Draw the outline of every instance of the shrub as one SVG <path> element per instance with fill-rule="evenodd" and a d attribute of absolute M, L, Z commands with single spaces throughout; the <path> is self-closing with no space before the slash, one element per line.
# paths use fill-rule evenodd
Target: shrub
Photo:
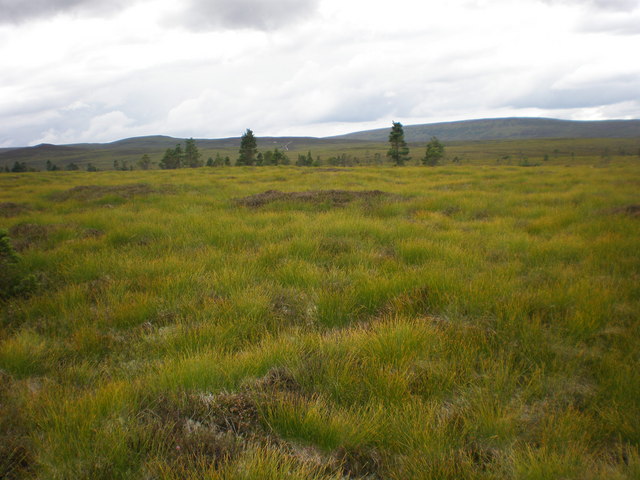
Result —
<path fill-rule="evenodd" d="M 20 258 L 14 249 L 8 236 L 6 231 L 0 229 L 0 301 L 16 296 L 25 296 L 32 292 L 36 287 L 37 282 L 35 276 L 31 274 L 25 274 L 22 270 L 20 263 Z"/>

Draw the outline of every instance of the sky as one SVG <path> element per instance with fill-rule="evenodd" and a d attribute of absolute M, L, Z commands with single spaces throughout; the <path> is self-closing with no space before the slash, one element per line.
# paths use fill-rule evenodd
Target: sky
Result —
<path fill-rule="evenodd" d="M 110 141 L 144 135 L 169 135 L 181 138 L 213 138 L 238 137 L 249 127 L 258 136 L 326 136 L 388 126 L 394 121 L 410 124 L 517 116 L 587 120 L 640 118 L 640 0 L 322 0 L 0 0 L 0 147 Z"/>

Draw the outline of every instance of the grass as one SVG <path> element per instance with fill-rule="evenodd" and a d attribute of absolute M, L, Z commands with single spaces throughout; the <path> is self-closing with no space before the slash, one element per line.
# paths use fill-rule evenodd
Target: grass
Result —
<path fill-rule="evenodd" d="M 625 138 L 551 138 L 447 141 L 443 164 L 448 165 L 485 165 L 490 164 L 512 166 L 603 165 L 637 162 L 640 154 L 640 139 L 636 137 Z M 183 140 L 162 138 L 148 140 L 142 137 L 124 143 L 87 145 L 72 149 L 62 146 L 44 146 L 29 149 L 0 153 L 0 170 L 13 167 L 16 161 L 24 163 L 29 167 L 45 171 L 47 159 L 62 169 L 73 162 L 83 170 L 90 164 L 101 170 L 113 170 L 115 160 L 121 166 L 125 163 L 134 169 L 139 169 L 137 163 L 145 153 L 152 159 L 152 167 L 156 170 L 168 147 L 173 148 Z M 258 149 L 263 152 L 288 144 L 287 155 L 293 166 L 300 155 L 306 156 L 310 152 L 314 160 L 319 160 L 320 167 L 332 169 L 336 166 L 355 166 L 360 165 L 384 167 L 388 162 L 387 156 L 388 145 L 386 141 L 349 140 L 337 138 L 312 139 L 291 137 L 279 139 L 258 138 Z M 204 162 L 217 156 L 229 157 L 233 164 L 237 158 L 240 143 L 239 139 L 198 140 L 198 147 Z M 427 141 L 410 143 L 410 165 L 420 165 L 425 152 Z M 286 182 L 286 177 L 273 172 L 274 182 Z M 0 205 L 0 216 L 11 207 Z M 141 185 L 127 185 L 127 189 L 139 189 Z M 140 183 L 147 187 L 145 177 L 141 177 Z M 82 194 L 76 191 L 70 194 Z M 274 189 L 279 190 L 277 183 Z"/>
<path fill-rule="evenodd" d="M 324 170 L 291 167 L 227 168 L 169 171 L 28 173 L 0 175 L 0 205 L 7 206 L 0 222 L 21 256 L 13 268 L 36 279 L 29 289 L 0 303 L 0 478 L 149 478 L 274 479 L 403 478 L 450 479 L 638 478 L 640 471 L 640 370 L 638 351 L 640 292 L 638 288 L 640 224 L 636 212 L 640 167 L 630 160 L 608 162 L 584 157 L 584 165 L 547 164 L 535 169 L 500 164 L 394 168 L 382 167 Z"/>

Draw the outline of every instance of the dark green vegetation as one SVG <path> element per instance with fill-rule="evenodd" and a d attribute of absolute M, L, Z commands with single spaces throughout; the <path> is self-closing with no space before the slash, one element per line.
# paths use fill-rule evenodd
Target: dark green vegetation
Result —
<path fill-rule="evenodd" d="M 432 137 L 426 147 L 425 155 L 422 159 L 422 164 L 430 166 L 437 166 L 444 157 L 445 153 L 445 146 L 441 143 L 437 137 Z M 454 163 L 457 163 L 460 161 L 459 156 Z"/>
<path fill-rule="evenodd" d="M 247 129 L 245 133 L 241 138 L 240 144 L 239 155 L 236 164 L 240 166 L 245 165 L 254 165 L 256 161 L 257 151 L 257 142 L 253 133 L 250 129 Z"/>
<path fill-rule="evenodd" d="M 635 159 L 603 161 L 600 157 L 560 157 L 534 169 L 504 164 L 392 168 L 233 167 L 121 172 L 43 172 L 0 175 L 0 251 L 22 279 L 31 274 L 38 282 L 0 302 L 0 478 L 84 479 L 160 478 L 165 479 L 376 479 L 634 479 L 640 477 L 640 345 L 640 256 L 640 167 Z"/>
<path fill-rule="evenodd" d="M 193 168 L 203 167 L 204 163 L 202 159 L 202 155 L 199 150 L 194 139 L 190 138 L 185 141 L 185 147 L 183 151 L 182 146 L 179 142 L 174 148 L 168 148 L 159 163 L 159 167 L 163 169 L 174 169 L 186 167 Z M 138 162 L 138 165 L 144 170 L 149 169 L 152 163 L 148 154 L 144 154 Z M 124 166 L 121 170 L 128 170 Z"/>
<path fill-rule="evenodd" d="M 388 137 L 390 147 L 387 153 L 387 157 L 391 160 L 394 165 L 401 166 L 410 160 L 409 153 L 409 149 L 405 141 L 403 129 L 401 122 L 393 122 L 391 130 Z"/>

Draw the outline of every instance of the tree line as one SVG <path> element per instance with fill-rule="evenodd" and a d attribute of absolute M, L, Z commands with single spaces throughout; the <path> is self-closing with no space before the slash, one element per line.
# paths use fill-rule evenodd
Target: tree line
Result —
<path fill-rule="evenodd" d="M 205 162 L 193 137 L 185 141 L 184 147 L 179 143 L 173 148 L 167 149 L 158 164 L 161 169 L 196 168 L 204 166 L 211 167 L 228 166 L 232 165 L 232 160 L 228 155 L 223 157 L 219 152 Z M 241 138 L 240 147 L 237 158 L 234 164 L 238 166 L 265 166 L 290 165 L 291 161 L 286 152 L 275 147 L 273 150 L 259 151 L 256 138 L 251 129 L 247 129 Z M 395 165 L 400 166 L 404 165 L 411 159 L 409 155 L 410 151 L 404 138 L 404 133 L 402 123 L 393 121 L 389 137 L 390 148 L 387 153 L 387 158 Z M 423 164 L 433 166 L 437 165 L 444 156 L 445 147 L 436 137 L 432 137 L 421 160 Z M 333 166 L 349 166 L 361 164 L 360 159 L 347 154 L 338 154 L 327 159 L 326 164 Z M 297 159 L 294 164 L 298 166 L 318 166 L 322 164 L 319 156 L 313 157 L 310 151 L 306 154 L 298 154 Z M 76 163 L 70 162 L 62 168 L 47 159 L 46 166 L 47 171 L 67 170 L 71 171 L 81 169 Z M 7 166 L 3 169 L 8 172 L 17 172 L 38 171 L 23 162 L 16 162 L 11 169 Z M 113 169 L 125 171 L 134 169 L 134 164 L 126 160 L 115 159 L 113 163 Z M 148 170 L 154 164 L 148 154 L 144 154 L 135 164 L 139 169 Z M 373 163 L 378 164 L 382 163 L 380 154 L 376 153 L 373 160 L 365 158 L 365 164 Z M 97 167 L 90 163 L 86 165 L 86 171 L 98 171 Z"/>
<path fill-rule="evenodd" d="M 251 129 L 247 129 L 241 138 L 238 158 L 234 161 L 236 166 L 263 166 L 290 165 L 291 161 L 285 152 L 277 148 L 273 150 L 259 151 L 256 137 Z M 194 139 L 186 140 L 184 151 L 179 143 L 174 149 L 168 149 L 159 164 L 161 169 L 170 169 L 186 167 L 199 167 L 204 165 Z M 411 159 L 409 155 L 409 149 L 404 138 L 404 133 L 402 123 L 393 121 L 389 138 L 390 148 L 387 153 L 387 157 L 396 165 L 401 166 Z M 445 147 L 436 137 L 432 137 L 421 160 L 424 165 L 434 166 L 439 164 L 445 153 Z M 320 166 L 320 156 L 314 159 L 310 151 L 305 155 L 300 153 L 294 165 L 299 166 Z M 327 164 L 331 165 L 340 166 L 352 165 L 359 162 L 355 161 L 345 154 L 328 158 Z M 205 164 L 209 167 L 216 166 L 231 165 L 231 159 L 227 156 L 223 158 L 220 154 L 216 152 L 216 158 L 209 158 Z"/>

